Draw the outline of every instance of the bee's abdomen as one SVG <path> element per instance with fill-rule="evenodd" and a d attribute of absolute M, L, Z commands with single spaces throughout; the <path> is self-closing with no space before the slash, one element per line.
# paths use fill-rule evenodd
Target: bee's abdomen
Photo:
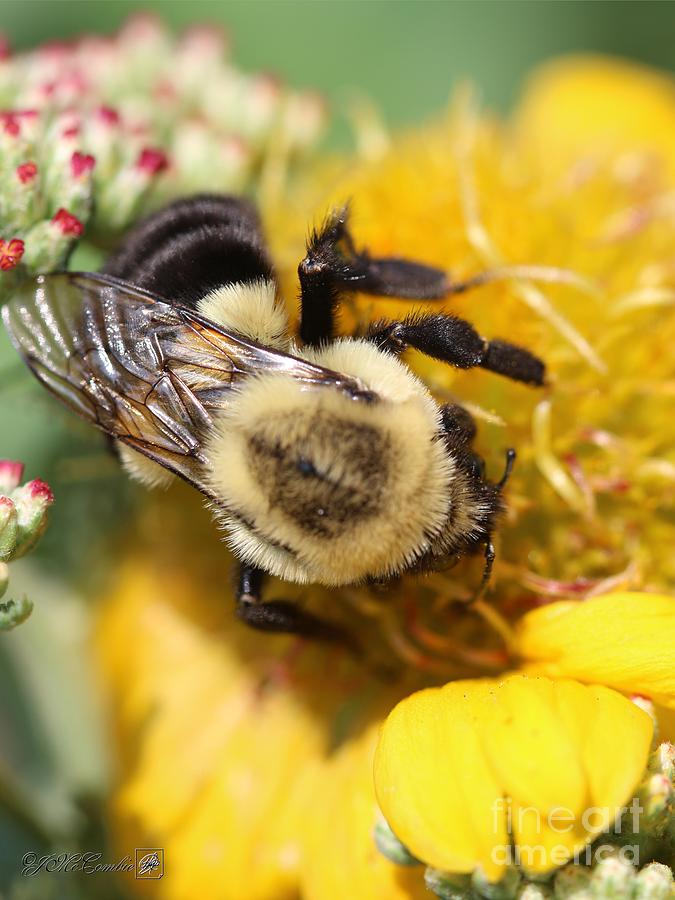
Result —
<path fill-rule="evenodd" d="M 107 262 L 102 271 L 175 302 L 192 306 L 211 291 L 229 284 L 253 282 L 261 279 L 273 280 L 272 268 L 265 247 L 259 218 L 252 204 L 240 198 L 214 195 L 200 195 L 179 200 L 142 221 L 130 232 L 117 252 Z"/>

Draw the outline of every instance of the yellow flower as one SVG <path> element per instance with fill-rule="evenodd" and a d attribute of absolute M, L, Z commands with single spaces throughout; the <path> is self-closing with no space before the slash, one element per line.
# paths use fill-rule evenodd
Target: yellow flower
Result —
<path fill-rule="evenodd" d="M 645 770 L 653 731 L 650 717 L 616 692 L 604 687 L 586 687 L 576 682 L 514 675 L 502 680 L 461 681 L 419 692 L 401 702 L 389 716 L 383 728 L 375 763 L 375 783 L 379 805 L 397 837 L 420 859 L 436 868 L 467 874 L 480 867 L 489 880 L 498 881 L 509 862 L 519 862 L 527 872 L 541 873 L 563 864 L 596 835 L 606 829 L 631 797 Z M 515 858 L 510 857 L 510 835 L 518 848 Z"/>
<path fill-rule="evenodd" d="M 573 810 L 573 829 L 562 842 L 568 854 L 599 830 L 577 820 L 592 798 L 608 809 L 629 799 L 645 768 L 652 723 L 623 694 L 646 694 L 658 701 L 661 734 L 672 734 L 673 685 L 666 629 L 671 628 L 675 562 L 672 552 L 675 468 L 671 421 L 675 376 L 674 109 L 665 80 L 623 63 L 591 60 L 557 65 L 534 80 L 510 127 L 480 115 L 463 101 L 435 124 L 396 139 L 380 159 L 327 163 L 264 215 L 286 296 L 293 299 L 310 209 L 318 220 L 326 208 L 351 197 L 356 241 L 376 253 L 408 256 L 451 268 L 458 279 L 489 269 L 494 280 L 442 305 L 474 321 L 483 334 L 512 339 L 537 351 L 549 364 L 552 386 L 541 394 L 485 372 L 464 372 L 410 358 L 439 398 L 459 397 L 479 419 L 478 450 L 498 472 L 507 445 L 518 450 L 491 593 L 469 609 L 464 605 L 481 573 L 476 560 L 426 579 L 405 579 L 382 596 L 364 588 L 329 591 L 271 583 L 270 596 L 298 599 L 356 627 L 377 661 L 401 666 L 404 674 L 390 683 L 332 650 L 246 631 L 232 616 L 227 554 L 183 487 L 149 504 L 135 556 L 126 564 L 100 616 L 98 648 L 111 699 L 120 761 L 120 784 L 111 804 L 120 847 L 163 846 L 168 876 L 152 886 L 156 897 L 249 900 L 421 897 L 422 876 L 378 856 L 371 837 L 378 811 L 370 769 L 379 724 L 403 697 L 386 727 L 378 764 L 379 798 L 394 830 L 424 859 L 465 873 L 478 863 L 496 878 L 484 816 L 498 795 L 547 813 L 558 804 Z M 344 330 L 376 317 L 401 317 L 411 304 L 358 296 L 344 309 Z M 478 680 L 508 671 L 517 662 L 540 679 Z M 418 820 L 415 804 L 429 796 L 444 803 L 445 817 L 432 805 Z M 418 694 L 413 691 L 452 679 L 470 679 Z M 628 108 L 640 110 L 641 128 L 629 126 Z M 608 748 L 604 739 L 619 732 L 622 740 Z M 626 589 L 648 593 L 599 595 Z"/>

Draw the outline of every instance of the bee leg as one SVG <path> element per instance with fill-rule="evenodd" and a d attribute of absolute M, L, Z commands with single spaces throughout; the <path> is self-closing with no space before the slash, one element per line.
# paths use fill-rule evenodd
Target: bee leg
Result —
<path fill-rule="evenodd" d="M 474 595 L 471 599 L 470 603 L 474 603 L 482 598 L 484 595 L 490 580 L 495 558 L 495 548 L 489 536 L 485 546 L 484 556 L 485 562 L 482 576 L 480 584 Z"/>
<path fill-rule="evenodd" d="M 250 627 L 258 630 L 276 633 L 293 634 L 325 642 L 344 644 L 353 654 L 358 654 L 359 648 L 353 636 L 336 624 L 323 620 L 291 601 L 277 600 L 262 602 L 261 597 L 264 573 L 260 570 L 242 563 L 240 570 L 238 588 L 236 598 L 236 612 L 240 620 Z"/>
<path fill-rule="evenodd" d="M 298 267 L 301 289 L 301 316 L 300 337 L 306 345 L 319 344 L 333 338 L 336 311 L 341 291 L 356 291 L 381 296 L 420 300 L 437 300 L 453 294 L 465 291 L 484 282 L 486 277 L 481 275 L 461 283 L 453 283 L 444 270 L 398 257 L 371 257 L 366 250 L 357 251 L 348 228 L 348 208 L 344 207 L 331 215 L 320 229 L 312 234 L 307 245 L 307 255 Z"/>
<path fill-rule="evenodd" d="M 545 384 L 545 364 L 536 356 L 526 349 L 502 340 L 487 341 L 467 322 L 455 316 L 447 314 L 413 315 L 402 321 L 374 323 L 366 337 L 382 348 L 398 354 L 411 346 L 428 356 L 450 364 L 460 369 L 480 367 L 530 385 L 541 386 Z"/>

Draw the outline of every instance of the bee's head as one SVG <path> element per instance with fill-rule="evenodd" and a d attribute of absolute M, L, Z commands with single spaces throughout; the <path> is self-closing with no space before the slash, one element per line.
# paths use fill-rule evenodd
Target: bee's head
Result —
<path fill-rule="evenodd" d="M 334 386 L 309 387 L 287 375 L 270 374 L 246 380 L 228 411 L 219 418 L 206 450 L 211 461 L 211 487 L 226 508 L 224 519 L 233 549 L 246 561 L 288 580 L 336 585 L 390 576 L 411 566 L 428 548 L 447 520 L 450 495 L 456 467 L 441 434 L 438 409 L 425 390 L 410 390 L 401 398 L 355 399 Z"/>

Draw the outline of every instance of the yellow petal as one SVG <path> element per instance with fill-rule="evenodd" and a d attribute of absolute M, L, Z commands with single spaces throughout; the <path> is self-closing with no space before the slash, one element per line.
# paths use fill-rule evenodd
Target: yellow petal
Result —
<path fill-rule="evenodd" d="M 372 774 L 374 753 L 379 729 L 379 723 L 341 747 L 322 771 L 313 788 L 312 803 L 307 806 L 312 815 L 303 828 L 304 855 L 301 870 L 301 894 L 304 900 L 410 900 L 424 900 L 429 897 L 424 884 L 422 867 L 398 866 L 387 859 L 376 849 L 373 833 L 377 810 Z"/>
<path fill-rule="evenodd" d="M 129 560 L 122 570 L 120 580 L 101 617 L 98 640 L 105 675 L 121 684 L 118 725 L 122 758 L 122 783 L 114 805 L 116 838 L 123 856 L 133 846 L 163 846 L 171 878 L 162 878 L 157 896 L 170 900 L 192 896 L 210 900 L 268 900 L 296 896 L 303 829 L 307 818 L 305 780 L 325 754 L 327 737 L 321 716 L 315 716 L 330 689 L 314 678 L 315 688 L 289 690 L 283 680 L 270 677 L 283 662 L 274 658 L 280 649 L 231 621 L 213 627 L 219 604 L 204 581 L 199 585 L 178 565 L 165 565 L 146 558 Z"/>
<path fill-rule="evenodd" d="M 395 834 L 415 855 L 432 866 L 454 872 L 468 872 L 479 865 L 491 881 L 499 878 L 509 858 L 507 828 L 515 840 L 521 865 L 531 873 L 544 872 L 563 863 L 612 822 L 623 805 L 629 800 L 646 768 L 653 728 L 649 715 L 611 689 L 514 674 L 498 681 L 462 681 L 413 694 L 394 709 L 383 727 L 375 759 L 375 787 L 380 808 Z"/>
<path fill-rule="evenodd" d="M 472 715 L 474 704 L 484 691 L 482 683 L 462 681 L 416 693 L 399 704 L 389 716 L 382 731 L 375 761 L 375 786 L 379 805 L 390 826 L 402 842 L 418 857 L 434 867 L 455 872 L 470 872 L 479 865 L 483 865 L 489 878 L 497 880 L 504 866 L 492 861 L 490 851 L 494 843 L 506 844 L 505 808 L 500 805 L 501 787 L 490 765 Z"/>
<path fill-rule="evenodd" d="M 578 751 L 578 735 L 569 732 L 565 721 L 561 718 L 557 701 L 557 684 L 547 679 L 525 679 L 518 676 L 503 680 L 489 691 L 488 702 L 479 710 L 480 718 L 479 726 L 483 732 L 491 765 L 506 793 L 522 805 L 544 810 L 556 804 L 561 796 L 565 797 L 567 805 L 577 814 L 583 809 L 586 798 L 586 779 Z"/>
<path fill-rule="evenodd" d="M 665 707 L 675 708 L 675 597 L 643 593 L 616 593 L 577 602 L 566 601 L 547 605 L 526 614 L 519 624 L 516 636 L 517 651 L 525 662 L 544 674 L 569 677 L 583 681 L 606 684 L 628 693 L 644 694 Z"/>

